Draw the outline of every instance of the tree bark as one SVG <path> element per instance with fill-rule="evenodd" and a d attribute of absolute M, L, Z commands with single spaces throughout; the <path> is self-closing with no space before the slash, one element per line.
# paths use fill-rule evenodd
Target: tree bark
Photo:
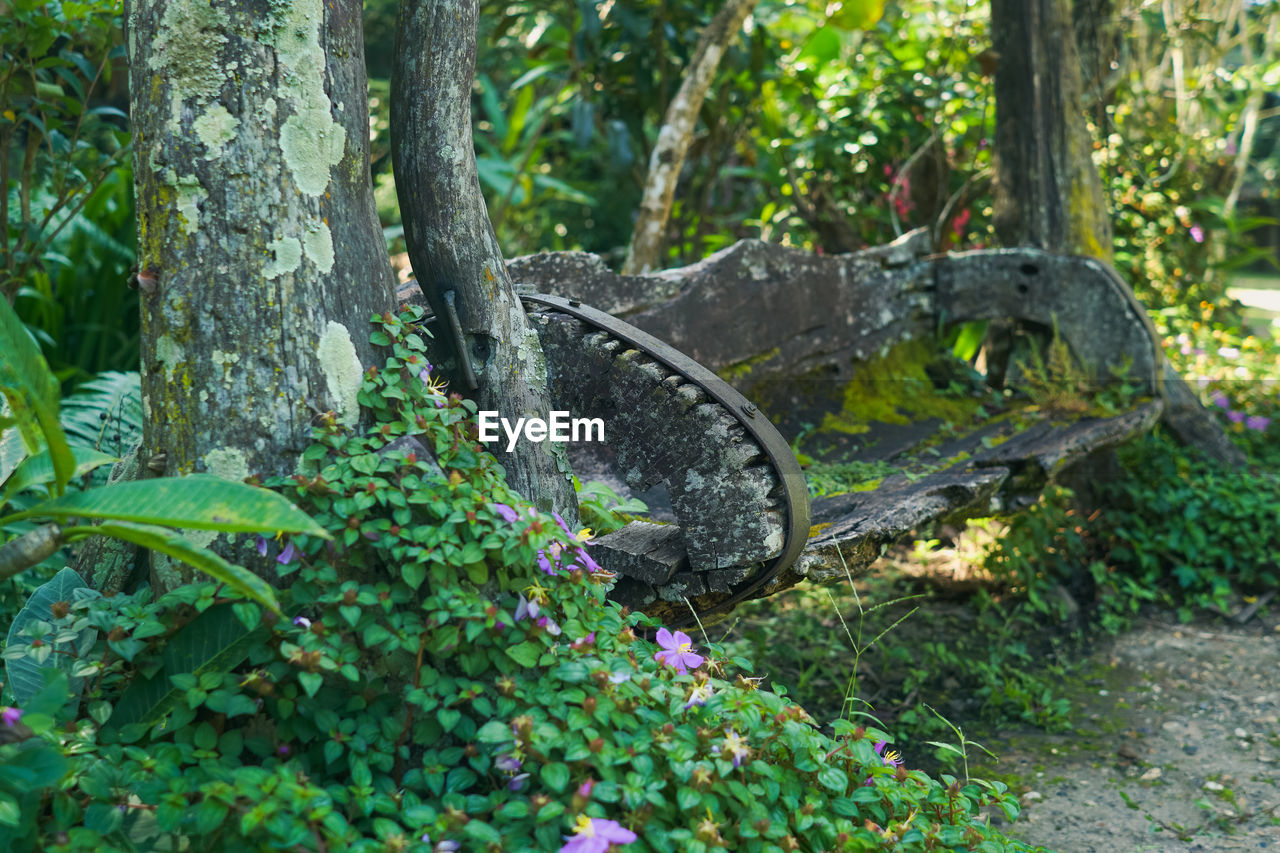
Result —
<path fill-rule="evenodd" d="M 393 305 L 393 277 L 373 205 L 368 162 L 368 125 L 361 31 L 361 4 L 356 0 L 231 3 L 227 0 L 133 0 L 126 5 L 138 205 L 144 409 L 143 469 L 175 476 L 204 470 L 230 479 L 291 473 L 309 442 L 315 414 L 332 410 L 340 422 L 353 426 L 360 420 L 356 397 L 364 369 L 379 360 L 368 338 L 368 320 Z M 186 579 L 158 567 L 159 584 L 166 589 Z"/>
<path fill-rule="evenodd" d="M 460 362 L 453 378 L 454 388 L 467 376 L 461 365 L 469 363 L 478 387 L 474 389 L 480 409 L 497 411 L 504 417 L 546 417 L 550 409 L 544 356 L 512 284 L 480 190 L 471 130 L 470 97 L 475 65 L 478 12 L 478 0 L 402 0 L 398 19 L 391 116 L 392 154 L 408 252 L 415 275 L 436 316 L 448 320 L 450 308 L 445 295 L 452 292 L 463 340 L 453 347 Z M 540 507 L 576 519 L 577 513 L 569 463 L 562 446 L 551 442 L 520 441 L 509 455 L 493 447 L 506 467 L 510 486 Z"/>
<path fill-rule="evenodd" d="M 1112 256 L 1111 226 L 1103 189 L 1092 159 L 1092 142 L 1083 114 L 1080 63 L 1074 40 L 1070 0 L 991 0 L 993 46 L 998 58 L 995 83 L 997 105 L 995 227 L 1002 246 L 1030 246 L 1050 251 L 1089 255 L 1109 262 Z"/>
<path fill-rule="evenodd" d="M 674 194 L 700 109 L 725 50 L 730 42 L 740 32 L 745 19 L 760 0 L 728 0 L 703 31 L 688 70 L 676 95 L 668 107 L 651 157 L 639 213 L 621 272 L 626 275 L 648 273 L 661 265 L 665 233 L 673 202 Z"/>

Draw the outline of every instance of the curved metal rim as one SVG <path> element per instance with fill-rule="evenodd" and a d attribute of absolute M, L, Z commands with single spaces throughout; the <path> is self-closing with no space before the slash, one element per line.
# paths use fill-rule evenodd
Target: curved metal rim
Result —
<path fill-rule="evenodd" d="M 698 616 L 715 615 L 731 609 L 765 586 L 798 559 L 807 543 L 810 518 L 810 510 L 807 487 L 802 471 L 789 445 L 769 420 L 739 392 L 701 364 L 651 335 L 611 315 L 569 299 L 546 294 L 525 294 L 520 297 L 526 302 L 560 312 L 607 332 L 697 385 L 712 399 L 731 413 L 763 450 L 782 481 L 788 516 L 787 533 L 783 551 L 744 586 Z M 682 621 L 674 624 L 682 626 L 693 623 Z"/>

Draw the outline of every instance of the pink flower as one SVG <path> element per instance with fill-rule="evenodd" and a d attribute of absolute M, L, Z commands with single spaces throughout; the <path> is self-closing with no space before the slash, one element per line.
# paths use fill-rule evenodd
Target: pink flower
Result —
<path fill-rule="evenodd" d="M 637 837 L 635 833 L 624 828 L 616 821 L 579 815 L 576 822 L 574 835 L 565 837 L 566 842 L 560 849 L 559 853 L 605 853 L 612 844 L 627 844 L 635 841 Z"/>
<path fill-rule="evenodd" d="M 680 673 L 685 673 L 691 668 L 695 669 L 703 664 L 704 658 L 692 651 L 691 637 L 681 631 L 677 631 L 674 635 L 664 627 L 658 630 L 656 637 L 658 643 L 663 649 L 655 653 L 654 658 L 663 664 L 674 668 Z"/>
<path fill-rule="evenodd" d="M 1203 229 L 1197 225 L 1192 225 L 1189 230 L 1189 234 L 1196 243 L 1203 243 L 1205 236 Z"/>
<path fill-rule="evenodd" d="M 961 211 L 954 219 L 952 223 L 952 230 L 957 241 L 963 238 L 966 227 L 971 217 L 971 211 L 967 208 Z"/>
<path fill-rule="evenodd" d="M 0 712 L 0 719 L 6 727 L 12 728 L 17 725 L 23 715 L 23 711 L 18 708 L 5 706 Z"/>
<path fill-rule="evenodd" d="M 1262 432 L 1266 430 L 1270 423 L 1270 418 L 1259 415 L 1255 415 L 1247 418 L 1244 425 L 1249 429 Z"/>

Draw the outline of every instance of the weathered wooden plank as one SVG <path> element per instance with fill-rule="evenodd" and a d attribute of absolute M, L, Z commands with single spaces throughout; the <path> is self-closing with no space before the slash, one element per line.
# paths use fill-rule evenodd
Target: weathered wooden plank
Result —
<path fill-rule="evenodd" d="M 592 551 L 595 559 L 611 571 L 654 585 L 665 584 L 677 570 L 687 565 L 683 536 L 678 525 L 633 521 L 621 529 L 592 541 Z"/>

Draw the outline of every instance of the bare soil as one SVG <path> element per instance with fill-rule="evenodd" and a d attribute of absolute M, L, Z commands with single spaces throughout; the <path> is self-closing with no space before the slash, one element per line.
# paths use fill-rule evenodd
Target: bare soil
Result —
<path fill-rule="evenodd" d="M 1033 730 L 1001 732 L 978 740 L 1000 759 L 971 769 L 974 776 L 1003 779 L 1020 793 L 1025 810 L 1016 823 L 1002 827 L 1013 837 L 1062 853 L 1121 853 L 1125 851 L 1280 851 L 1280 616 L 1271 609 L 1242 627 L 1223 619 L 1221 624 L 1180 625 L 1170 617 L 1150 618 L 1093 654 L 1079 683 L 1064 686 L 1078 712 L 1073 733 L 1056 735 Z"/>

